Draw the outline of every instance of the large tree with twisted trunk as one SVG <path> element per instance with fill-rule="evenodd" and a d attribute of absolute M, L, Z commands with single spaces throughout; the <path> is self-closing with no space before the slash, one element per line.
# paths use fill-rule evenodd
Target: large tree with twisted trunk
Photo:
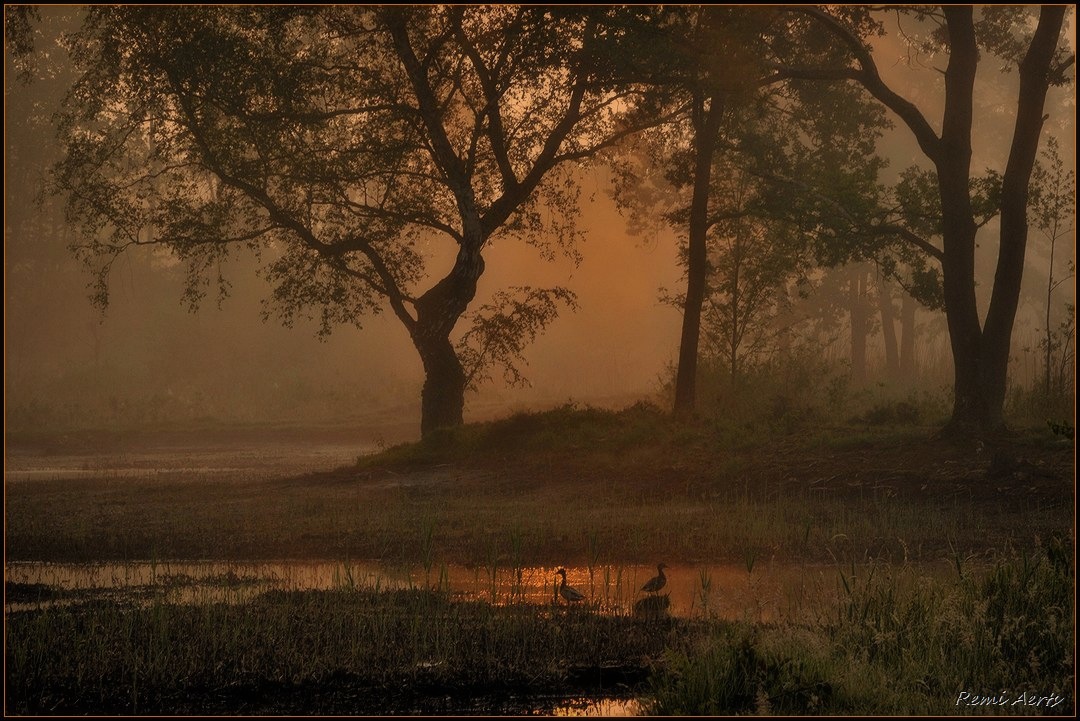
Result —
<path fill-rule="evenodd" d="M 1019 299 L 1028 231 L 1028 201 L 1030 181 L 1044 121 L 1044 103 L 1049 87 L 1070 82 L 1067 74 L 1075 56 L 1059 43 L 1067 6 L 1042 6 L 1032 18 L 1032 8 L 986 7 L 978 19 L 972 6 L 909 6 L 895 9 L 936 25 L 932 40 L 949 55 L 944 74 L 944 107 L 939 130 L 914 103 L 882 79 L 867 38 L 882 29 L 866 9 L 829 10 L 816 7 L 792 8 L 792 23 L 804 37 L 806 24 L 819 29 L 823 44 L 845 46 L 849 58 L 843 64 L 822 64 L 802 47 L 777 44 L 776 67 L 790 77 L 808 81 L 853 81 L 891 110 L 913 134 L 921 150 L 935 170 L 941 214 L 940 230 L 943 295 L 954 362 L 954 407 L 948 430 L 964 433 L 991 431 L 1002 427 L 1011 336 Z M 1001 181 L 999 206 L 1000 222 L 997 265 L 986 320 L 981 320 L 976 300 L 975 257 L 977 224 L 971 168 L 976 74 L 983 53 L 994 55 L 1019 71 L 1019 86 L 1012 139 Z"/>
<path fill-rule="evenodd" d="M 485 268 L 484 251 L 495 239 L 510 238 L 538 246 L 542 253 L 574 252 L 577 190 L 569 169 L 635 130 L 616 120 L 632 89 L 616 87 L 602 62 L 606 18 L 618 10 L 527 7 L 94 7 L 66 43 L 81 74 L 65 100 L 58 122 L 66 157 L 54 168 L 53 189 L 67 197 L 69 216 L 83 231 L 75 249 L 95 274 L 97 303 L 107 304 L 109 269 L 132 246 L 162 245 L 189 267 L 188 301 L 196 305 L 214 284 L 227 291 L 221 263 L 243 245 L 259 255 L 272 289 L 270 305 L 288 323 L 298 316 L 319 317 L 324 331 L 388 307 L 405 328 L 424 366 L 421 433 L 462 423 L 465 390 L 493 363 L 512 368 L 522 349 L 575 296 L 564 288 L 505 290 L 474 314 L 472 331 L 455 330 L 469 309 Z"/>

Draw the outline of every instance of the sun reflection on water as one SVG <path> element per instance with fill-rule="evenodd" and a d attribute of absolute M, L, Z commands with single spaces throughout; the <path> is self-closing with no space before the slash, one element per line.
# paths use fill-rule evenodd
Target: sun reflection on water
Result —
<path fill-rule="evenodd" d="M 159 600 L 172 603 L 246 603 L 265 591 L 430 589 L 449 593 L 454 597 L 503 605 L 516 604 L 556 607 L 572 605 L 558 597 L 557 567 L 498 567 L 447 565 L 428 569 L 396 568 L 373 562 L 289 561 L 267 562 L 141 561 L 122 563 L 69 564 L 43 563 L 7 563 L 5 570 L 8 591 L 5 611 L 95 597 Z M 655 573 L 655 567 L 638 565 L 566 567 L 568 585 L 582 592 L 586 599 L 571 606 L 611 615 L 629 615 L 646 611 L 686 618 L 714 618 L 752 622 L 802 621 L 835 602 L 840 592 L 836 565 L 757 565 L 752 572 L 735 565 L 676 565 L 667 568 L 668 583 L 660 593 L 650 594 L 640 589 Z M 911 566 L 914 575 L 946 575 L 948 567 Z M 42 595 L 37 603 L 27 588 L 46 587 L 61 592 Z"/>

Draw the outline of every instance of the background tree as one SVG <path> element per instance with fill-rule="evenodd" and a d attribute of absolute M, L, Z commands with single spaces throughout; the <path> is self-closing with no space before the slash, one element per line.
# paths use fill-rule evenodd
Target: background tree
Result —
<path fill-rule="evenodd" d="M 896 380 L 900 378 L 900 348 L 896 331 L 895 321 L 896 317 L 891 288 L 887 278 L 879 274 L 877 280 L 877 290 L 876 297 L 882 331 L 883 344 L 885 349 L 886 375 L 890 380 Z"/>
<path fill-rule="evenodd" d="M 44 181 L 43 169 L 58 159 L 54 149 L 40 139 L 52 131 L 49 121 L 50 111 L 73 79 L 61 64 L 35 56 L 35 29 L 42 23 L 37 7 L 8 5 L 5 9 L 5 29 L 10 51 L 5 54 L 5 75 L 16 80 L 5 88 L 5 327 L 5 391 L 8 423 L 36 422 L 67 413 L 77 401 L 68 401 L 63 408 L 47 408 L 39 392 L 25 392 L 60 374 L 52 363 L 28 363 L 22 354 L 13 352 L 11 339 L 18 338 L 22 349 L 37 349 L 44 359 L 56 355 L 43 326 L 43 317 L 64 316 L 63 335 L 72 345 L 81 344 L 96 366 L 100 349 L 99 329 L 92 312 L 73 313 L 69 310 L 84 305 L 81 270 L 65 249 L 73 234 L 63 221 L 63 204 L 53 199 L 46 199 L 41 212 L 35 212 Z M 33 82 L 33 92 L 26 92 L 27 84 Z"/>
<path fill-rule="evenodd" d="M 798 280 L 806 265 L 805 246 L 797 231 L 786 223 L 765 219 L 762 194 L 769 191 L 768 183 L 738 166 L 733 152 L 715 156 L 710 193 L 710 211 L 707 239 L 708 263 L 701 320 L 699 356 L 720 360 L 731 381 L 735 381 L 745 366 L 773 350 L 776 339 L 776 321 L 788 304 L 787 287 Z M 666 216 L 674 225 L 685 227 L 689 208 L 676 202 Z M 681 309 L 686 307 L 685 293 L 664 293 L 664 300 Z M 687 264 L 688 249 L 683 247 L 683 263 Z"/>
<path fill-rule="evenodd" d="M 866 153 L 853 152 L 853 148 L 872 148 L 883 113 L 849 91 L 791 86 L 784 74 L 771 71 L 762 63 L 780 13 L 763 8 L 675 8 L 665 15 L 661 38 L 649 40 L 662 56 L 638 77 L 681 100 L 685 112 L 669 125 L 649 131 L 637 153 L 623 157 L 615 195 L 624 206 L 667 204 L 662 216 L 675 227 L 685 228 L 686 291 L 678 295 L 683 312 L 674 401 L 675 415 L 686 416 L 694 412 L 702 313 L 709 292 L 710 250 L 721 223 L 740 223 L 741 218 L 791 217 L 779 197 L 778 174 L 790 178 L 808 171 L 813 157 L 819 168 L 829 167 L 829 178 L 844 178 L 864 170 Z M 773 185 L 768 191 L 757 190 L 752 205 L 733 207 L 723 188 L 730 187 L 732 171 L 756 174 L 759 186 Z M 727 332 L 730 358 L 731 330 L 738 346 L 737 322 Z M 729 312 L 740 308 L 737 293 L 735 305 L 724 302 Z M 759 261 L 770 254 L 758 243 Z M 639 222 L 641 211 L 634 213 L 634 222 Z"/>
<path fill-rule="evenodd" d="M 462 422 L 465 389 L 484 369 L 463 367 L 465 361 L 512 366 L 523 346 L 506 335 L 531 338 L 555 317 L 556 304 L 574 302 L 565 289 L 524 289 L 509 302 L 489 304 L 462 341 L 477 344 L 471 352 L 452 338 L 485 269 L 483 249 L 500 237 L 535 244 L 542 253 L 573 252 L 577 191 L 563 165 L 584 160 L 634 129 L 614 126 L 617 111 L 632 90 L 614 91 L 598 60 L 605 11 L 509 7 L 372 8 L 335 6 L 290 8 L 256 7 L 181 8 L 91 7 L 81 30 L 69 37 L 69 50 L 81 74 L 65 101 L 59 128 L 66 157 L 56 166 L 53 189 L 67 197 L 69 218 L 80 224 L 82 239 L 74 248 L 96 277 L 95 301 L 107 304 L 109 273 L 116 259 L 130 247 L 149 244 L 165 246 L 188 266 L 187 300 L 194 306 L 214 287 L 221 297 L 229 291 L 223 264 L 243 246 L 263 260 L 263 274 L 272 286 L 269 309 L 289 324 L 297 317 L 317 317 L 324 333 L 388 307 L 407 330 L 424 366 L 421 433 Z M 433 283 L 428 275 L 449 266 Z"/>
<path fill-rule="evenodd" d="M 1074 260 L 1069 260 L 1065 274 L 1055 276 L 1055 255 L 1057 243 L 1076 231 L 1074 225 L 1076 188 L 1074 171 L 1067 171 L 1061 158 L 1056 138 L 1049 137 L 1043 153 L 1044 163 L 1037 163 L 1033 171 L 1031 203 L 1032 225 L 1040 231 L 1048 246 L 1048 267 L 1046 280 L 1043 336 L 1040 342 L 1044 360 L 1043 376 L 1045 397 L 1048 401 L 1055 390 L 1053 380 L 1058 374 L 1054 361 L 1055 351 L 1068 350 L 1064 345 L 1067 339 L 1052 328 L 1053 292 L 1063 283 L 1074 277 Z M 1066 312 L 1071 315 L 1074 309 L 1069 308 Z"/>
<path fill-rule="evenodd" d="M 674 413 L 685 417 L 693 412 L 696 399 L 696 382 L 702 312 L 708 279 L 709 192 L 712 169 L 725 114 L 733 102 L 739 102 L 755 88 L 758 72 L 752 46 L 753 30 L 761 25 L 763 14 L 728 8 L 704 7 L 661 10 L 658 22 L 633 28 L 649 62 L 636 59 L 630 65 L 634 78 L 669 96 L 681 110 L 677 123 L 653 134 L 646 162 L 663 166 L 669 161 L 666 184 L 682 173 L 676 184 L 691 189 L 685 215 L 676 222 L 684 223 L 687 230 L 685 259 L 687 287 L 678 297 L 683 311 L 676 380 Z M 632 205 L 640 175 L 622 163 L 616 196 L 623 205 Z"/>
<path fill-rule="evenodd" d="M 749 216 L 721 223 L 710 246 L 710 279 L 703 325 L 706 353 L 722 358 L 732 383 L 736 382 L 746 366 L 751 366 L 776 349 L 777 321 L 788 307 L 787 287 L 798 280 L 804 261 L 798 244 L 793 241 L 790 228 L 778 223 L 767 223 Z"/>
<path fill-rule="evenodd" d="M 986 7 L 977 23 L 972 7 L 945 6 L 939 10 L 920 8 L 904 11 L 937 25 L 936 41 L 950 53 L 944 81 L 944 109 L 939 133 L 916 105 L 898 93 L 882 79 L 866 39 L 882 30 L 867 13 L 854 8 L 833 12 L 811 7 L 792 10 L 791 28 L 814 27 L 824 37 L 846 48 L 850 57 L 842 67 L 824 61 L 801 48 L 778 46 L 778 67 L 791 76 L 808 80 L 839 80 L 855 82 L 899 117 L 916 137 L 920 148 L 934 166 L 942 216 L 942 253 L 943 296 L 954 362 L 954 406 L 949 428 L 954 431 L 991 430 L 1002 426 L 1011 333 L 1018 302 L 1027 237 L 1027 214 L 1029 183 L 1044 120 L 1042 111 L 1049 86 L 1067 83 L 1066 73 L 1074 57 L 1058 44 L 1067 7 L 1043 6 L 1031 33 L 1028 8 Z M 1010 149 L 1001 181 L 1000 222 L 997 271 L 985 323 L 980 321 L 975 295 L 974 260 L 977 225 L 971 192 L 973 97 L 981 50 L 1019 68 L 1020 85 Z"/>

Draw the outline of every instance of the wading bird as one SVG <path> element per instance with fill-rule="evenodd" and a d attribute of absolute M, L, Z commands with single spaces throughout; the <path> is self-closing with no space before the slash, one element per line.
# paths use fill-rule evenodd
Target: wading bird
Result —
<path fill-rule="evenodd" d="M 569 603 L 578 602 L 585 600 L 584 594 L 566 584 L 566 570 L 563 568 L 559 568 L 556 573 L 562 577 L 558 590 L 559 594 Z"/>
<path fill-rule="evenodd" d="M 664 569 L 667 568 L 666 564 L 660 563 L 658 566 L 658 575 L 645 583 L 641 590 L 645 592 L 654 593 L 659 591 L 666 585 L 667 579 L 664 573 Z"/>

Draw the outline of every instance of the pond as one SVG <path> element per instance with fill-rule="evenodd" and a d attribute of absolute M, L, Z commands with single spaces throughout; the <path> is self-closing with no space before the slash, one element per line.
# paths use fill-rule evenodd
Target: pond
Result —
<path fill-rule="evenodd" d="M 8 585 L 5 612 L 96 598 L 157 600 L 172 603 L 244 603 L 269 590 L 305 590 L 358 589 L 370 590 L 435 589 L 462 599 L 481 600 L 496 604 L 569 605 L 557 595 L 560 579 L 554 566 L 513 567 L 434 564 L 428 568 L 397 568 L 374 561 L 308 561 L 238 562 L 202 561 L 145 561 L 83 564 L 11 562 L 4 567 Z M 754 623 L 816 621 L 842 597 L 845 584 L 868 580 L 876 573 L 890 573 L 912 582 L 927 575 L 943 580 L 956 571 L 944 562 L 935 564 L 839 566 L 835 564 L 755 564 L 752 568 L 730 565 L 676 565 L 665 568 L 666 584 L 657 594 L 646 593 L 640 588 L 658 572 L 655 567 L 639 565 L 567 566 L 567 585 L 581 592 L 585 600 L 573 605 L 612 615 L 629 615 L 647 610 L 684 618 L 707 617 Z M 29 589 L 50 590 L 36 595 Z"/>
<path fill-rule="evenodd" d="M 274 442 L 260 439 L 241 444 L 202 445 L 168 444 L 138 446 L 111 453 L 99 453 L 89 449 L 78 452 L 46 454 L 18 448 L 10 449 L 5 459 L 5 483 L 51 480 L 136 479 L 155 478 L 166 480 L 185 474 L 212 474 L 226 480 L 237 478 L 304 473 L 353 464 L 358 457 L 376 451 L 375 444 L 363 441 L 340 443 L 290 441 Z"/>
<path fill-rule="evenodd" d="M 324 590 L 393 591 L 407 589 L 437 589 L 455 599 L 504 605 L 521 604 L 536 608 L 539 614 L 573 615 L 587 611 L 614 616 L 667 615 L 683 618 L 724 619 L 752 623 L 822 623 L 833 619 L 846 588 L 865 584 L 888 575 L 899 585 L 922 583 L 930 577 L 942 582 L 956 575 L 947 563 L 895 566 L 866 564 L 861 566 L 756 564 L 751 568 L 722 564 L 702 565 L 677 564 L 665 569 L 667 584 L 655 595 L 640 590 L 656 573 L 656 567 L 637 565 L 566 567 L 567 583 L 586 597 L 572 609 L 557 594 L 559 577 L 553 565 L 514 568 L 437 564 L 427 568 L 401 568 L 375 561 L 313 561 L 235 562 L 174 560 L 84 564 L 11 562 L 6 564 L 5 614 L 94 601 L 125 606 L 147 604 L 248 604 L 266 592 Z M 566 690 L 570 695 L 506 695 L 417 698 L 417 712 L 480 715 L 629 716 L 643 714 L 640 679 L 632 683 L 601 683 L 592 696 Z"/>

